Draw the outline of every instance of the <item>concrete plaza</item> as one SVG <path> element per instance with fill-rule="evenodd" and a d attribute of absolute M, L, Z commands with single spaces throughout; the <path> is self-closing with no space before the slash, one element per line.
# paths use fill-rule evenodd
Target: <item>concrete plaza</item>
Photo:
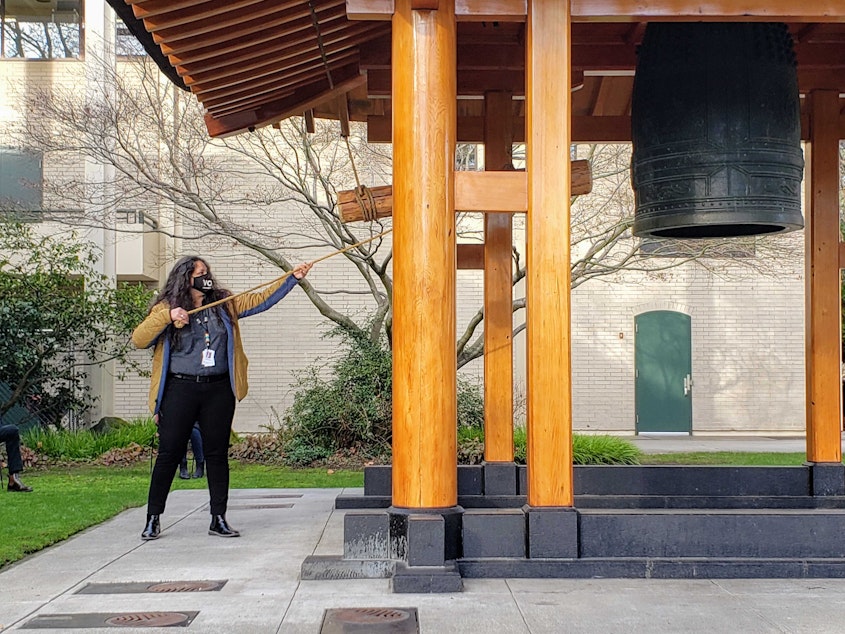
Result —
<path fill-rule="evenodd" d="M 796 632 L 829 633 L 845 631 L 845 579 L 746 579 L 710 580 L 597 579 L 464 579 L 464 592 L 452 594 L 392 594 L 387 579 L 363 580 L 301 581 L 300 564 L 308 555 L 339 555 L 342 551 L 343 512 L 333 509 L 336 494 L 361 492 L 355 489 L 268 489 L 260 490 L 232 490 L 228 518 L 243 534 L 236 540 L 208 536 L 207 491 L 182 489 L 171 494 L 160 540 L 143 543 L 139 538 L 146 514 L 143 508 L 132 509 L 0 571 L 0 631 L 35 629 L 58 632 L 103 632 L 103 627 L 75 627 L 73 619 L 81 615 L 154 614 L 176 612 L 191 615 L 188 632 L 316 634 L 321 631 L 326 610 L 345 608 L 415 608 L 422 633 L 555 633 Z M 218 590 L 198 592 L 126 592 L 124 588 L 161 582 L 226 581 Z M 773 439 L 769 450 L 800 451 L 790 444 L 804 439 Z M 368 628 L 326 631 L 407 631 Z M 142 627 L 140 631 L 162 631 L 160 627 Z M 638 443 L 658 442 L 643 438 Z M 691 439 L 663 439 L 683 442 Z"/>

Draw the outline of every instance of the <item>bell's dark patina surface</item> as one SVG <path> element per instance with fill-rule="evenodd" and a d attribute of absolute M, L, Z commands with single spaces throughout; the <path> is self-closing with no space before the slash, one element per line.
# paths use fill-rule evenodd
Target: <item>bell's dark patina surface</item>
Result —
<path fill-rule="evenodd" d="M 633 229 L 634 235 L 673 238 L 704 238 L 740 236 L 784 232 L 802 228 L 801 185 L 804 162 L 801 148 L 800 107 L 793 42 L 785 24 L 770 23 L 650 23 L 647 27 L 639 53 L 632 100 L 632 182 L 636 198 L 636 211 Z"/>

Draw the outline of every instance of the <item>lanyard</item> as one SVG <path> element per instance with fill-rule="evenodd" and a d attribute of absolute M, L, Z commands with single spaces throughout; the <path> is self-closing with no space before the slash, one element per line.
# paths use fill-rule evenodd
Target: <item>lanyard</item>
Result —
<path fill-rule="evenodd" d="M 211 341 L 210 338 L 210 334 L 208 326 L 209 319 L 207 313 L 202 320 L 198 317 L 196 318 L 197 322 L 204 330 L 204 336 L 205 348 L 209 350 Z"/>

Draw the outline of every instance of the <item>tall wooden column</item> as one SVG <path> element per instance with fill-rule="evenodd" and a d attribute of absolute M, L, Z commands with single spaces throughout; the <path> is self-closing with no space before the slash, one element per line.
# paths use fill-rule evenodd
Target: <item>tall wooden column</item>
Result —
<path fill-rule="evenodd" d="M 572 507 L 573 493 L 570 323 L 571 319 L 570 282 L 570 202 L 571 180 L 570 152 L 571 86 L 570 50 L 571 34 L 570 0 L 528 0 L 526 56 L 526 150 L 528 183 L 526 308 L 527 362 L 528 505 L 532 507 Z"/>
<path fill-rule="evenodd" d="M 512 333 L 513 329 L 512 290 L 512 213 L 487 213 L 484 217 L 484 415 L 485 462 L 514 462 L 513 429 L 513 354 Z M 513 118 L 512 94 L 508 92 L 490 92 L 485 95 L 485 171 L 500 171 L 512 168 Z"/>
<path fill-rule="evenodd" d="M 806 277 L 805 304 L 806 358 L 807 460 L 814 463 L 841 463 L 841 400 L 842 388 L 840 371 L 841 339 L 839 243 L 840 239 L 839 216 L 839 96 L 836 90 L 820 90 L 809 93 L 810 141 L 806 147 L 809 178 L 805 188 L 807 197 L 806 214 Z"/>
<path fill-rule="evenodd" d="M 453 0 L 440 0 L 438 10 L 412 10 L 413 0 L 396 0 L 392 26 L 392 67 L 394 169 L 393 181 L 394 225 L 393 424 L 393 506 L 407 508 L 443 508 L 457 505 L 456 368 L 456 251 L 454 195 L 454 154 L 456 131 L 456 27 Z"/>

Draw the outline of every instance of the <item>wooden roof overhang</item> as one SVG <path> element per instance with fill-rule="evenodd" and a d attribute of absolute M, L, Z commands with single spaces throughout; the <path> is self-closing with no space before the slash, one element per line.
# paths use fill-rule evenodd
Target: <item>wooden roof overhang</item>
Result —
<path fill-rule="evenodd" d="M 367 122 L 369 139 L 375 143 L 391 141 L 391 22 L 394 0 L 109 0 L 163 69 L 176 83 L 193 92 L 205 109 L 207 129 L 212 136 L 226 136 L 306 113 L 319 117 Z M 845 5 L 839 0 L 572 0 L 572 141 L 630 141 L 630 105 L 637 48 L 648 21 L 782 21 L 788 24 L 795 40 L 801 94 L 820 88 L 845 92 Z M 484 93 L 503 90 L 514 95 L 516 141 L 522 138 L 525 51 L 523 42 L 527 0 L 457 0 L 458 141 L 481 142 Z M 436 6 L 439 0 L 416 0 L 421 7 Z"/>

